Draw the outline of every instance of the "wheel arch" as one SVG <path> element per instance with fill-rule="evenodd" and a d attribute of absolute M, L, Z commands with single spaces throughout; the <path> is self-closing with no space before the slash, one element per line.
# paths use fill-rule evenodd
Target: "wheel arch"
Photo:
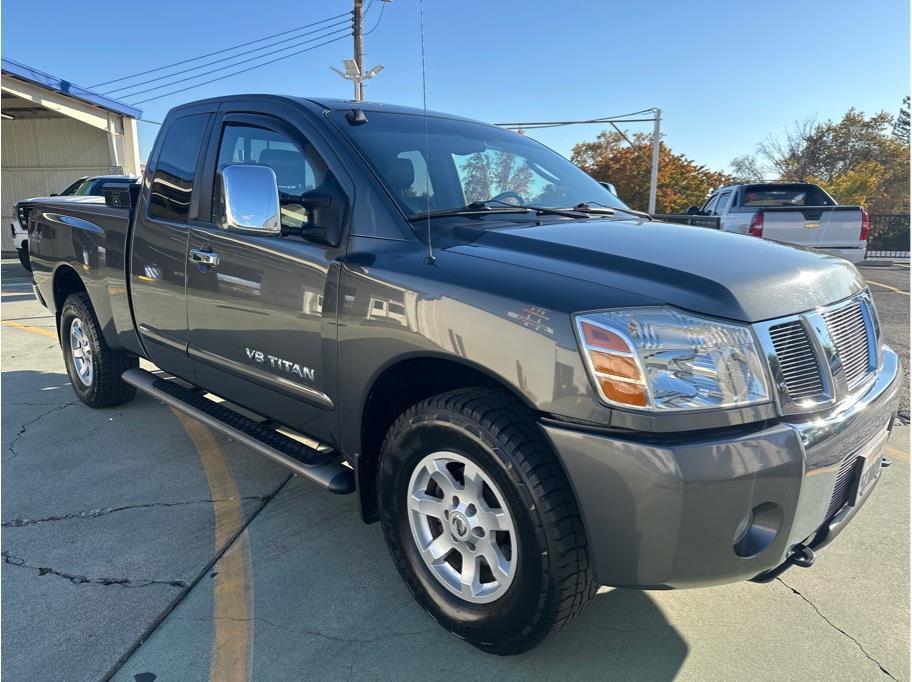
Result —
<path fill-rule="evenodd" d="M 52 280 L 52 299 L 58 330 L 60 322 L 62 308 L 67 298 L 74 293 L 88 293 L 88 289 L 77 271 L 71 266 L 67 264 L 61 264 L 55 269 Z"/>
<path fill-rule="evenodd" d="M 100 325 L 106 341 L 112 349 L 120 346 L 114 332 L 112 312 L 105 281 L 101 279 L 93 279 L 80 274 L 78 270 L 69 263 L 62 263 L 54 270 L 51 289 L 53 306 L 57 327 L 59 332 L 62 308 L 67 297 L 75 293 L 86 293 L 90 300 L 93 310 Z"/>
<path fill-rule="evenodd" d="M 529 399 L 505 379 L 472 362 L 449 355 L 423 353 L 395 358 L 379 369 L 371 381 L 361 405 L 358 438 L 354 451 L 358 453 L 356 460 L 356 478 L 362 519 L 369 524 L 377 520 L 376 479 L 380 451 L 385 435 L 397 417 L 409 407 L 431 396 L 455 389 L 482 386 L 500 389 L 516 398 L 531 410 L 536 409 Z"/>

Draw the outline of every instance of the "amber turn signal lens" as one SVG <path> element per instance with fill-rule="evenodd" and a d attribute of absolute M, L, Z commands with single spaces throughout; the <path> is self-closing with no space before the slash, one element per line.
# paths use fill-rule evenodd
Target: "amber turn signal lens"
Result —
<path fill-rule="evenodd" d="M 647 399 L 645 387 L 644 385 L 626 382 L 616 381 L 606 378 L 599 378 L 599 383 L 605 397 L 614 402 L 627 405 L 643 407 L 647 405 Z"/>
<path fill-rule="evenodd" d="M 593 350 L 589 350 L 592 361 L 594 370 L 599 373 L 608 374 L 615 376 L 637 380 L 641 379 L 639 369 L 634 359 L 629 357 L 617 356 Z"/>
<path fill-rule="evenodd" d="M 609 350 L 614 350 L 624 352 L 631 352 L 632 350 L 627 343 L 621 336 L 603 328 L 594 325 L 584 321 L 581 325 L 586 344 L 590 346 L 595 346 Z"/>

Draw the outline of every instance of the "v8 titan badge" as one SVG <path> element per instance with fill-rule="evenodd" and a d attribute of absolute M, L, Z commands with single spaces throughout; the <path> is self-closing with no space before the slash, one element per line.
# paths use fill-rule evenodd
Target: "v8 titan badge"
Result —
<path fill-rule="evenodd" d="M 261 351 L 245 347 L 247 357 L 261 364 L 267 364 L 271 367 L 312 382 L 315 381 L 315 370 L 270 354 L 266 354 Z"/>

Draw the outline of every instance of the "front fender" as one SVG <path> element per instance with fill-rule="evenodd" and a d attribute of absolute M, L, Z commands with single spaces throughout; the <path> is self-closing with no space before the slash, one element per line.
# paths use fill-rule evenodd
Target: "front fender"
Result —
<path fill-rule="evenodd" d="M 478 371 L 510 389 L 534 410 L 607 425 L 611 412 L 598 402 L 583 364 L 572 325 L 572 311 L 606 303 L 632 305 L 632 298 L 612 301 L 610 289 L 586 282 L 562 283 L 560 277 L 441 250 L 433 265 L 425 260 L 426 249 L 421 244 L 355 237 L 350 253 L 371 255 L 349 259 L 342 270 L 338 304 L 338 355 L 340 436 L 346 453 L 361 450 L 356 428 L 374 381 L 391 365 L 414 357 L 447 359 Z"/>

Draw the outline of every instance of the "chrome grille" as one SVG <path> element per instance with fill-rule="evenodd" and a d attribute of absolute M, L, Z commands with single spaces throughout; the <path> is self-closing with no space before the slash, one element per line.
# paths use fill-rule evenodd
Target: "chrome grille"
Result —
<path fill-rule="evenodd" d="M 16 208 L 17 208 L 18 219 L 22 230 L 28 230 L 28 221 L 29 215 L 32 209 L 31 205 L 23 204 L 18 204 Z"/>
<path fill-rule="evenodd" d="M 788 322 L 770 327 L 769 333 L 778 361 L 786 389 L 793 401 L 820 395 L 825 391 L 816 356 L 805 327 L 799 319 Z"/>
<path fill-rule="evenodd" d="M 832 339 L 839 354 L 843 367 L 847 384 L 850 390 L 859 384 L 870 371 L 870 357 L 868 332 L 861 300 L 856 298 L 852 303 L 843 307 L 822 313 Z"/>

